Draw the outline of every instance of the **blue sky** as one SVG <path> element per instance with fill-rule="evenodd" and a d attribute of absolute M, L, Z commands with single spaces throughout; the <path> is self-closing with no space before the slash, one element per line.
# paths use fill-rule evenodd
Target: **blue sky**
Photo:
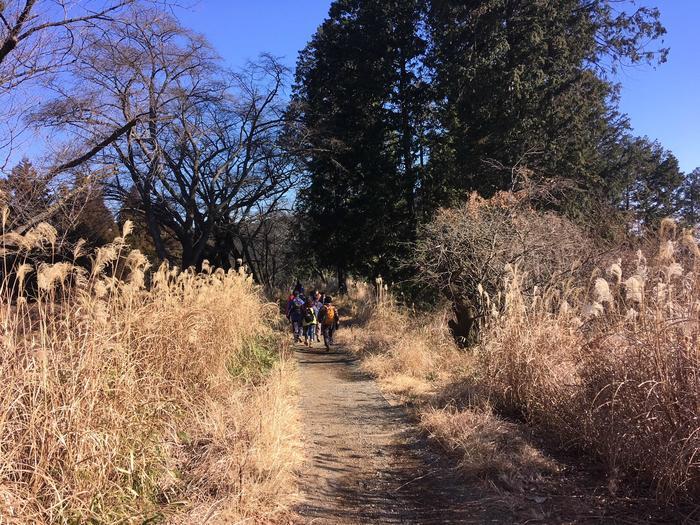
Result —
<path fill-rule="evenodd" d="M 663 44 L 671 48 L 668 62 L 654 69 L 648 66 L 625 69 L 618 76 L 622 89 L 621 110 L 629 115 L 635 133 L 657 140 L 679 158 L 681 169 L 687 172 L 700 166 L 700 0 L 644 0 L 638 4 L 655 5 L 661 10 L 662 20 L 668 31 Z M 327 14 L 330 0 L 200 0 L 195 7 L 179 14 L 184 23 L 207 36 L 224 60 L 235 68 L 264 51 L 283 58 L 289 66 L 293 67 L 299 50 L 305 45 Z"/>

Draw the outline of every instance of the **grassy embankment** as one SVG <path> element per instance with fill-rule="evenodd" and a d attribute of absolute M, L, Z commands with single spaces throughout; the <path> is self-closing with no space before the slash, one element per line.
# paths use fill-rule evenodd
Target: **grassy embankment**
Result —
<path fill-rule="evenodd" d="M 607 469 L 610 490 L 614 492 L 621 482 L 639 482 L 653 489 L 661 501 L 700 499 L 700 272 L 700 251 L 693 236 L 666 221 L 655 253 L 637 253 L 595 269 L 588 280 L 560 282 L 525 294 L 517 264 L 511 266 L 498 300 L 484 297 L 492 313 L 476 345 L 466 350 L 457 349 L 448 331 L 449 309 L 419 314 L 398 306 L 390 296 L 372 309 L 356 305 L 368 304 L 365 298 L 353 307 L 363 322 L 346 339 L 364 359 L 364 367 L 379 379 L 385 389 L 415 406 L 421 427 L 459 458 L 464 474 L 517 489 L 531 480 L 557 472 L 558 466 L 523 439 L 522 426 L 513 421 L 523 420 L 565 446 L 596 456 Z M 360 287 L 360 295 L 367 296 L 367 288 Z"/>
<path fill-rule="evenodd" d="M 25 235 L 3 236 L 3 242 L 17 248 L 4 253 L 4 278 L 0 284 L 2 327 L 0 402 L 0 502 L 3 523 L 101 523 L 163 521 L 171 523 L 235 522 L 247 518 L 263 522 L 285 513 L 297 460 L 295 407 L 291 399 L 293 374 L 288 374 L 284 344 L 273 328 L 277 320 L 276 306 L 268 305 L 247 275 L 206 268 L 202 274 L 172 271 L 164 267 L 150 274 L 145 257 L 127 247 L 124 236 L 91 254 L 87 268 L 77 263 L 87 259 L 78 245 L 72 262 L 32 263 L 37 253 L 50 260 L 57 233 L 49 225 L 41 225 Z"/>

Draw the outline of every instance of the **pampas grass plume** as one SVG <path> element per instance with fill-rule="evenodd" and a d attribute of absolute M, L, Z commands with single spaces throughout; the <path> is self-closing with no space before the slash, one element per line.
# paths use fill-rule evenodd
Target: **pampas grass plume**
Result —
<path fill-rule="evenodd" d="M 604 308 L 602 304 L 598 302 L 593 302 L 593 303 L 585 305 L 582 312 L 584 318 L 588 319 L 598 317 L 604 314 L 605 312 Z"/>
<path fill-rule="evenodd" d="M 27 275 L 33 271 L 33 267 L 27 263 L 23 263 L 18 266 L 16 271 L 16 275 L 18 282 L 18 288 L 20 295 L 24 289 L 24 282 Z"/>
<path fill-rule="evenodd" d="M 682 277 L 684 272 L 683 267 L 679 264 L 674 262 L 669 265 L 666 269 L 667 280 L 670 280 L 675 277 Z"/>
<path fill-rule="evenodd" d="M 669 262 L 673 261 L 673 258 L 675 250 L 674 241 L 668 240 L 661 243 L 659 251 L 658 257 L 661 262 Z"/>
<path fill-rule="evenodd" d="M 628 279 L 624 283 L 626 294 L 626 300 L 637 303 L 641 303 L 643 298 L 644 281 L 639 275 L 634 275 Z"/>
<path fill-rule="evenodd" d="M 660 230 L 659 234 L 662 239 L 669 239 L 674 236 L 676 231 L 677 225 L 673 219 L 669 218 L 664 218 L 661 222 L 660 226 Z"/>
<path fill-rule="evenodd" d="M 597 278 L 594 285 L 595 301 L 598 303 L 613 303 L 613 298 L 608 283 L 605 279 L 601 278 Z"/>
<path fill-rule="evenodd" d="M 133 231 L 133 222 L 130 220 L 126 220 L 122 228 L 122 238 L 125 238 L 130 235 Z"/>
<path fill-rule="evenodd" d="M 621 261 L 619 258 L 618 261 L 612 264 L 608 269 L 608 274 L 615 279 L 615 282 L 618 286 L 622 281 L 622 274 Z"/>

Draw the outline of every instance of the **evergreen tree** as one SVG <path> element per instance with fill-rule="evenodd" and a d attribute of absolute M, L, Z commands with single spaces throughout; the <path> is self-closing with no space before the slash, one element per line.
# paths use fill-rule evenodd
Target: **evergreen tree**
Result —
<path fill-rule="evenodd" d="M 512 166 L 526 166 L 542 177 L 572 179 L 587 189 L 605 188 L 605 150 L 627 125 L 616 113 L 617 88 L 605 78 L 605 67 L 613 68 L 618 64 L 665 58 L 665 51 L 646 51 L 644 45 L 664 33 L 657 10 L 641 8 L 630 14 L 614 11 L 612 1 L 550 0 L 484 0 L 478 1 L 432 0 L 429 19 L 432 44 L 429 62 L 435 72 L 437 100 L 439 107 L 439 128 L 432 154 L 432 170 L 437 186 L 432 193 L 441 198 L 474 190 L 487 195 L 512 186 Z"/>
<path fill-rule="evenodd" d="M 75 184 L 86 185 L 85 196 L 80 199 L 78 213 L 70 226 L 70 235 L 73 240 L 83 239 L 91 246 L 99 246 L 110 242 L 120 234 L 113 215 L 106 205 L 102 189 L 96 184 L 86 184 L 80 177 Z"/>
<path fill-rule="evenodd" d="M 48 179 L 37 172 L 33 165 L 27 158 L 23 158 L 11 171 L 6 178 L 0 180 L 0 205 L 9 207 L 9 229 L 25 224 L 47 209 L 53 201 L 52 193 Z"/>
<path fill-rule="evenodd" d="M 415 233 L 416 211 L 415 194 L 419 178 L 418 151 L 420 146 L 417 128 L 418 115 L 424 107 L 419 58 L 426 44 L 416 32 L 422 11 L 417 0 L 392 0 L 385 2 L 369 2 L 365 0 L 340 0 L 333 3 L 329 16 L 300 55 L 291 110 L 300 124 L 299 132 L 306 139 L 308 177 L 306 186 L 300 194 L 300 207 L 307 219 L 302 241 L 317 257 L 321 265 L 336 268 L 341 288 L 349 270 L 370 274 L 396 275 L 396 259 Z"/>
<path fill-rule="evenodd" d="M 486 196 L 515 186 L 514 167 L 527 167 L 539 178 L 567 180 L 568 191 L 558 206 L 575 216 L 584 216 L 603 203 L 614 208 L 630 185 L 628 165 L 639 162 L 645 170 L 636 180 L 635 203 L 642 221 L 652 222 L 673 207 L 667 201 L 679 173 L 672 157 L 648 144 L 643 147 L 628 138 L 628 120 L 617 112 L 618 87 L 608 77 L 619 65 L 666 60 L 666 50 L 649 47 L 665 32 L 656 9 L 610 0 L 412 0 L 406 1 L 334 0 L 326 20 L 300 55 L 291 112 L 297 121 L 296 135 L 304 140 L 308 177 L 298 202 L 305 221 L 300 236 L 304 246 L 314 253 L 320 266 L 337 269 L 341 284 L 347 271 L 398 278 L 397 261 L 414 237 L 416 225 L 439 206 L 452 204 L 474 190 Z"/>
<path fill-rule="evenodd" d="M 683 175 L 680 171 L 677 158 L 669 151 L 664 149 L 658 142 L 653 142 L 646 138 L 625 138 L 622 143 L 623 157 L 618 165 L 618 184 L 623 183 L 622 197 L 619 204 L 622 210 L 631 213 L 633 221 L 640 227 L 656 227 L 663 218 L 674 216 L 677 210 L 677 190 L 683 182 Z"/>
<path fill-rule="evenodd" d="M 677 196 L 678 202 L 678 210 L 683 223 L 690 227 L 696 227 L 700 222 L 700 166 L 684 177 L 684 179 L 679 188 Z"/>

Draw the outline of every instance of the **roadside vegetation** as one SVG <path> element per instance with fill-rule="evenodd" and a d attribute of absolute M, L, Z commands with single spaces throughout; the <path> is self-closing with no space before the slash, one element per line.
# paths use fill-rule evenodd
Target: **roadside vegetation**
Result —
<path fill-rule="evenodd" d="M 52 262 L 57 231 L 43 222 L 23 235 L 5 234 L 18 249 L 10 253 L 3 242 L 3 278 L 0 284 L 2 329 L 0 403 L 5 407 L 0 422 L 0 498 L 4 523 L 38 523 L 164 521 L 175 523 L 234 522 L 244 519 L 271 521 L 285 511 L 297 454 L 293 380 L 285 355 L 286 344 L 274 330 L 278 314 L 274 305 L 266 304 L 258 288 L 244 271 L 214 269 L 205 264 L 202 272 L 170 270 L 165 264 L 152 273 L 145 257 L 125 244 L 132 225 L 127 222 L 120 237 L 88 254 L 77 244 L 71 261 Z"/>
<path fill-rule="evenodd" d="M 463 208 L 438 215 L 426 230 L 431 234 L 419 241 L 418 257 L 423 281 L 441 288 L 449 301 L 429 310 L 400 306 L 388 291 L 370 311 L 363 312 L 364 324 L 353 332 L 354 349 L 364 357 L 364 367 L 379 379 L 385 389 L 416 408 L 421 427 L 458 458 L 465 475 L 491 480 L 505 487 L 522 489 L 529 481 L 557 472 L 558 465 L 523 438 L 523 428 L 533 428 L 557 446 L 586 454 L 605 467 L 608 488 L 614 495 L 623 485 L 650 489 L 661 502 L 697 501 L 700 491 L 700 424 L 700 356 L 698 352 L 700 284 L 697 273 L 700 254 L 695 237 L 668 219 L 656 235 L 639 241 L 636 247 L 595 244 L 570 223 L 527 208 L 513 195 L 500 195 L 491 200 L 473 199 Z M 470 259 L 469 254 L 479 253 L 463 227 L 468 220 L 479 241 L 486 239 L 490 256 Z M 466 335 L 454 321 L 462 307 L 471 324 Z M 513 229 L 527 219 L 528 228 Z M 517 239 L 509 237 L 508 231 L 518 231 Z M 569 229 L 569 238 L 558 234 Z M 461 243 L 462 250 L 449 251 Z"/>

